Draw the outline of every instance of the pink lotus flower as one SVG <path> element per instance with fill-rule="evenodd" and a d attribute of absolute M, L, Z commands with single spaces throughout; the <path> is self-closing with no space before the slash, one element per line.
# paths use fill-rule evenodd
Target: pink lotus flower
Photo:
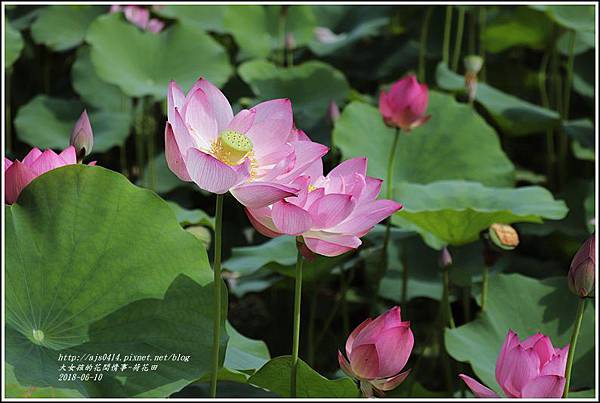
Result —
<path fill-rule="evenodd" d="M 123 12 L 126 19 L 130 22 L 142 29 L 155 33 L 161 32 L 165 23 L 158 19 L 150 18 L 150 10 L 146 8 L 134 5 L 121 6 L 119 5 L 112 5 L 110 9 L 110 13 Z"/>
<path fill-rule="evenodd" d="M 381 91 L 379 99 L 379 109 L 386 124 L 391 127 L 399 128 L 407 132 L 423 124 L 429 120 L 430 115 L 424 116 L 428 103 L 428 88 L 426 84 L 419 84 L 414 74 L 409 76 L 398 81 L 393 84 L 388 92 Z"/>
<path fill-rule="evenodd" d="M 295 176 L 319 159 L 329 150 L 326 146 L 310 141 L 299 141 L 298 131 L 294 129 L 291 102 L 287 99 L 280 99 L 264 102 L 248 110 L 243 110 L 234 116 L 229 102 L 219 89 L 201 77 L 186 96 L 174 81 L 170 83 L 168 93 L 168 121 L 165 129 L 166 157 L 169 168 L 183 181 L 193 181 L 201 188 L 213 193 L 222 194 L 230 191 L 233 196 L 245 206 L 255 208 L 262 207 L 298 193 L 298 187 L 290 184 L 289 178 Z"/>
<path fill-rule="evenodd" d="M 307 249 L 314 253 L 326 256 L 336 256 L 356 248 L 361 245 L 360 237 L 370 231 L 374 225 L 400 209 L 401 205 L 391 200 L 376 200 L 382 184 L 381 180 L 367 176 L 367 158 L 354 158 L 340 164 L 324 178 L 320 161 L 312 165 L 298 176 L 292 178 L 293 184 L 301 189 L 297 196 L 290 196 L 267 207 L 246 209 L 247 215 L 257 231 L 271 238 L 283 234 L 301 237 Z"/>
<path fill-rule="evenodd" d="M 5 185 L 5 204 L 12 204 L 16 202 L 22 190 L 35 178 L 47 172 L 56 168 L 77 163 L 77 158 L 74 146 L 70 146 L 58 154 L 49 149 L 42 152 L 38 148 L 34 148 L 24 157 L 22 161 L 17 160 L 12 161 L 5 157 L 4 160 Z M 94 161 L 88 165 L 95 165 Z"/>
<path fill-rule="evenodd" d="M 568 275 L 568 284 L 571 291 L 579 297 L 594 297 L 595 277 L 596 266 L 595 261 L 595 236 L 593 233 L 584 243 L 573 258 Z"/>
<path fill-rule="evenodd" d="M 350 377 L 360 381 L 361 390 L 366 397 L 372 397 L 374 392 L 380 395 L 395 388 L 406 379 L 410 370 L 401 372 L 408 360 L 413 349 L 414 339 L 410 326 L 410 322 L 401 322 L 401 316 L 400 307 L 396 306 L 375 319 L 368 318 L 357 327 L 348 337 L 345 348 L 346 352 L 346 357 L 338 350 L 338 359 L 341 369 Z"/>
<path fill-rule="evenodd" d="M 511 330 L 509 330 L 496 363 L 496 380 L 508 398 L 561 398 L 565 383 L 565 370 L 569 347 L 568 345 L 563 348 L 554 348 L 549 337 L 538 333 L 520 342 L 517 334 Z M 478 398 L 497 398 L 498 396 L 495 392 L 466 375 L 460 374 L 461 378 Z"/>

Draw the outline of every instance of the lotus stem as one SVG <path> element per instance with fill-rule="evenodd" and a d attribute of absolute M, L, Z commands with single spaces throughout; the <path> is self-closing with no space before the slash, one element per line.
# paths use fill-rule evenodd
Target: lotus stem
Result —
<path fill-rule="evenodd" d="M 402 248 L 402 263 L 403 273 L 402 271 L 403 279 L 402 287 L 401 302 L 402 308 L 406 308 L 407 294 L 409 275 L 408 261 L 406 253 L 406 248 Z"/>
<path fill-rule="evenodd" d="M 568 120 L 570 109 L 570 100 L 573 78 L 573 71 L 575 52 L 575 39 L 576 35 L 575 31 L 570 31 L 569 49 L 569 53 L 566 68 L 566 77 L 564 85 L 565 85 L 563 96 L 564 96 L 563 104 L 562 117 L 563 121 Z M 568 139 L 564 130 L 560 130 L 559 157 L 560 165 L 558 170 L 560 177 L 560 183 L 564 185 L 567 175 L 567 164 L 566 164 L 568 144 Z"/>
<path fill-rule="evenodd" d="M 455 324 L 451 308 L 449 294 L 449 271 L 447 268 L 443 268 L 443 299 L 442 303 L 444 304 L 444 308 L 446 313 L 446 322 L 451 329 L 455 328 Z"/>
<path fill-rule="evenodd" d="M 486 23 L 486 11 L 485 6 L 479 6 L 479 50 L 478 54 L 485 60 L 485 43 L 482 36 L 485 31 Z M 484 61 L 481 71 L 480 70 L 479 77 L 481 82 L 485 82 L 486 76 L 485 71 L 486 73 L 486 65 Z"/>
<path fill-rule="evenodd" d="M 489 269 L 486 264 L 483 269 L 483 279 L 482 283 L 481 302 L 481 308 L 482 312 L 485 311 L 487 303 L 488 286 L 489 276 Z"/>
<path fill-rule="evenodd" d="M 124 141 L 122 145 L 119 148 L 119 152 L 120 166 L 121 172 L 124 176 L 128 176 L 127 167 L 126 146 L 126 142 Z"/>
<path fill-rule="evenodd" d="M 578 338 L 584 313 L 585 303 L 586 302 L 584 298 L 579 298 L 579 301 L 577 310 L 577 314 L 575 323 L 570 341 L 567 361 L 565 375 L 565 384 L 563 393 L 562 397 L 567 399 L 569 390 L 570 384 L 571 373 L 572 369 L 575 350 Z"/>
<path fill-rule="evenodd" d="M 222 287 L 221 282 L 221 253 L 222 231 L 222 215 L 224 194 L 216 194 L 215 228 L 214 255 L 213 267 L 214 283 L 215 287 L 213 305 L 214 303 L 213 344 L 213 355 L 210 392 L 212 397 L 215 398 L 217 393 L 217 385 L 220 356 L 219 347 L 220 349 L 221 315 L 221 291 Z"/>
<path fill-rule="evenodd" d="M 290 397 L 296 397 L 297 393 L 297 371 L 299 350 L 300 328 L 301 304 L 302 282 L 302 276 L 303 256 L 298 248 L 297 263 L 296 262 L 295 278 L 294 305 L 293 339 L 291 371 L 290 387 Z"/>
<path fill-rule="evenodd" d="M 11 84 L 12 68 L 7 71 L 6 75 L 6 79 L 5 112 L 5 116 L 6 144 L 6 149 L 12 151 L 12 122 L 11 99 Z"/>
<path fill-rule="evenodd" d="M 462 300 L 463 306 L 464 322 L 466 323 L 470 322 L 471 318 L 470 300 L 471 288 L 470 286 L 465 286 L 462 290 Z"/>
<path fill-rule="evenodd" d="M 553 170 L 556 158 L 555 152 L 553 130 L 548 128 L 546 131 L 546 168 L 547 182 L 552 189 L 554 175 Z M 544 108 L 550 108 L 550 103 L 546 86 L 547 72 L 551 51 L 547 51 L 543 56 L 542 61 L 538 75 L 538 82 L 540 93 L 541 103 Z"/>
<path fill-rule="evenodd" d="M 464 27 L 465 11 L 463 7 L 459 7 L 458 12 L 458 18 L 456 35 L 453 55 L 452 66 L 452 71 L 458 71 L 458 63 L 460 59 Z"/>
<path fill-rule="evenodd" d="M 451 34 L 452 16 L 452 5 L 447 5 L 446 8 L 445 24 L 444 28 L 443 47 L 443 51 L 442 55 L 443 57 L 443 61 L 447 66 L 449 63 L 449 58 L 450 38 Z"/>
<path fill-rule="evenodd" d="M 420 41 L 419 57 L 418 74 L 418 80 L 421 82 L 425 82 L 425 61 L 427 45 L 427 39 L 429 28 L 430 21 L 433 9 L 433 7 L 429 6 L 425 14 L 421 32 Z"/>

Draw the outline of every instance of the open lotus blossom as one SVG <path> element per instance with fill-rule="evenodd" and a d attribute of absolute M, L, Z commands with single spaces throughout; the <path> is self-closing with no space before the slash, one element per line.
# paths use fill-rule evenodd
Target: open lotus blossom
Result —
<path fill-rule="evenodd" d="M 70 146 L 57 155 L 53 150 L 48 149 L 42 152 L 38 148 L 34 148 L 24 157 L 22 161 L 17 160 L 12 161 L 5 157 L 4 160 L 5 185 L 5 204 L 12 204 L 16 202 L 22 190 L 36 177 L 56 168 L 77 163 L 77 157 L 75 147 Z M 95 165 L 94 161 L 88 165 Z"/>
<path fill-rule="evenodd" d="M 368 318 L 363 322 L 350 334 L 345 345 L 346 357 L 338 350 L 338 359 L 341 369 L 349 376 L 359 381 L 362 393 L 367 397 L 372 397 L 374 393 L 380 395 L 395 388 L 406 379 L 410 370 L 401 372 L 408 360 L 412 351 L 414 343 L 414 337 L 410 327 L 410 322 L 401 320 L 401 308 L 397 306 L 374 319 Z"/>
<path fill-rule="evenodd" d="M 119 12 L 123 12 L 126 19 L 130 22 L 142 29 L 150 32 L 157 33 L 161 31 L 164 27 L 164 22 L 155 18 L 150 18 L 150 10 L 146 8 L 134 5 L 121 6 L 119 5 L 112 5 L 110 11 L 112 13 Z"/>
<path fill-rule="evenodd" d="M 289 99 L 279 99 L 263 102 L 250 109 L 242 110 L 234 116 L 229 102 L 219 89 L 202 77 L 196 82 L 186 96 L 173 80 L 168 89 L 168 120 L 165 130 L 165 152 L 168 166 L 181 180 L 195 183 L 201 188 L 213 193 L 222 194 L 230 191 L 233 196 L 245 206 L 253 208 L 262 207 L 298 193 L 298 187 L 290 183 L 289 178 L 296 176 L 323 156 L 328 151 L 327 147 L 302 137 L 294 127 L 292 109 Z"/>
<path fill-rule="evenodd" d="M 407 132 L 423 124 L 429 120 L 430 116 L 425 114 L 428 104 L 428 88 L 426 84 L 420 84 L 414 75 L 409 75 L 393 84 L 388 92 L 381 91 L 379 99 L 379 109 L 386 124 L 391 127 L 399 128 Z"/>
<path fill-rule="evenodd" d="M 510 398 L 561 398 L 565 384 L 565 371 L 569 347 L 568 345 L 563 348 L 554 348 L 549 337 L 538 333 L 520 342 L 517 334 L 511 330 L 509 330 L 496 363 L 496 380 L 506 396 Z M 461 378 L 478 398 L 498 398 L 496 393 L 467 375 L 459 374 Z"/>
<path fill-rule="evenodd" d="M 274 237 L 284 234 L 302 237 L 302 249 L 307 257 L 305 247 L 311 252 L 326 256 L 336 256 L 361 246 L 361 237 L 371 230 L 373 226 L 400 209 L 401 205 L 393 200 L 376 200 L 381 188 L 382 180 L 367 176 L 367 158 L 355 158 L 342 162 L 325 177 L 322 172 L 322 165 L 315 164 L 294 179 L 293 184 L 301 189 L 298 195 L 288 197 L 269 206 L 256 209 L 246 209 L 248 217 L 256 229 L 265 236 Z"/>

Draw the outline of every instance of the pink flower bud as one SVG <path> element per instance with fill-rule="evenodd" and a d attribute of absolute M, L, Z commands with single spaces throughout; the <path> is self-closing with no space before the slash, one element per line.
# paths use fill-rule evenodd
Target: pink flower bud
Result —
<path fill-rule="evenodd" d="M 574 257 L 571 264 L 568 275 L 568 282 L 570 290 L 579 297 L 593 297 L 595 292 L 595 236 L 593 233 L 580 248 Z"/>
<path fill-rule="evenodd" d="M 77 154 L 77 159 L 80 160 L 85 156 L 89 155 L 93 147 L 93 143 L 94 141 L 92 128 L 86 111 L 84 110 L 80 116 L 74 127 L 70 137 L 70 145 L 74 146 Z"/>
<path fill-rule="evenodd" d="M 338 106 L 334 100 L 331 100 L 329 104 L 328 113 L 329 113 L 329 117 L 332 123 L 334 123 L 339 119 L 340 115 L 340 111 Z"/>
<path fill-rule="evenodd" d="M 520 342 L 517 334 L 510 329 L 497 359 L 495 371 L 496 379 L 507 398 L 561 398 L 565 383 L 565 372 L 569 346 L 562 348 L 554 348 L 549 337 L 538 333 Z M 478 398 L 499 398 L 496 393 L 474 379 L 464 374 L 459 374 L 461 378 Z"/>
<path fill-rule="evenodd" d="M 297 45 L 296 42 L 295 38 L 292 32 L 288 32 L 286 35 L 285 43 L 288 50 L 292 50 L 295 49 Z"/>
<path fill-rule="evenodd" d="M 345 348 L 346 352 L 346 357 L 338 351 L 338 361 L 343 371 L 349 376 L 361 382 L 361 389 L 365 397 L 371 397 L 373 390 L 378 394 L 394 389 L 407 378 L 409 371 L 401 372 L 410 357 L 414 343 L 414 339 L 409 322 L 401 321 L 400 307 L 397 306 L 374 319 L 369 318 L 359 325 L 348 337 Z"/>
<path fill-rule="evenodd" d="M 164 27 L 165 23 L 159 19 L 153 18 L 148 22 L 148 24 L 145 30 L 149 31 L 153 33 L 159 33 Z"/>
<path fill-rule="evenodd" d="M 414 75 L 411 75 L 398 81 L 393 84 L 388 92 L 381 91 L 379 101 L 379 109 L 386 124 L 391 127 L 399 128 L 407 132 L 423 124 L 429 120 L 430 116 L 425 114 L 428 103 L 428 89 L 427 85 L 419 83 Z"/>
<path fill-rule="evenodd" d="M 438 263 L 440 268 L 445 268 L 449 266 L 453 263 L 452 257 L 447 247 L 444 247 L 441 251 L 439 256 Z"/>

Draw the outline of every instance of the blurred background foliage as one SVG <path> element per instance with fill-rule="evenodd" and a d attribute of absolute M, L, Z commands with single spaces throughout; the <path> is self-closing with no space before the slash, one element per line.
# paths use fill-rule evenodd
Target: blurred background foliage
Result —
<path fill-rule="evenodd" d="M 152 189 L 168 201 L 181 225 L 210 247 L 213 197 L 177 179 L 168 169 L 163 155 L 166 88 L 172 78 L 186 91 L 200 75 L 219 85 L 237 110 L 269 98 L 290 97 L 297 127 L 332 149 L 325 159 L 326 171 L 343 159 L 365 155 L 369 158 L 369 175 L 383 177 L 393 131 L 384 125 L 377 109 L 378 91 L 410 72 L 430 86 L 429 123 L 401 138 L 395 167 L 396 199 L 407 207 L 395 216 L 388 271 L 382 272 L 379 256 L 383 230 L 379 226 L 365 237 L 363 248 L 338 258 L 319 258 L 306 266 L 301 357 L 314 369 L 330 378 L 339 377 L 336 353 L 351 329 L 367 317 L 402 302 L 403 317 L 410 320 L 417 340 L 408 368 L 414 368 L 409 380 L 389 396 L 469 396 L 455 376 L 439 376 L 450 366 L 456 371 L 472 371 L 488 385 L 494 385 L 492 365 L 508 326 L 527 333 L 542 329 L 561 345 L 566 344 L 575 307 L 568 301 L 565 276 L 572 256 L 585 238 L 594 231 L 595 95 L 595 31 L 593 6 L 547 5 L 520 6 L 274 5 L 152 5 L 151 14 L 167 24 L 161 33 L 144 32 L 107 6 L 86 5 L 6 6 L 5 26 L 5 155 L 21 159 L 30 147 L 65 149 L 71 128 L 84 107 L 89 113 L 95 136 L 92 161 L 126 175 L 133 183 Z M 226 198 L 224 264 L 229 292 L 229 337 L 255 352 L 253 358 L 234 367 L 241 371 L 224 372 L 220 393 L 229 396 L 264 396 L 270 393 L 243 383 L 271 357 L 288 354 L 291 328 L 291 293 L 295 248 L 293 238 L 266 239 L 255 232 L 235 200 Z M 478 234 L 496 221 L 514 223 L 522 241 L 516 250 L 503 253 L 491 268 L 489 312 L 478 315 L 484 251 Z M 446 357 L 435 318 L 442 292 L 441 273 L 437 266 L 438 248 L 448 243 L 455 261 L 450 270 L 452 309 L 458 328 L 446 332 Z M 590 320 L 580 348 L 573 387 L 581 391 L 593 387 L 593 332 Z M 473 104 L 467 102 L 463 57 L 474 54 L 485 58 Z M 207 384 L 201 380 L 179 391 L 175 396 L 207 396 Z M 344 395 L 344 384 L 325 384 L 316 376 L 314 388 Z M 266 370 L 252 382 L 274 391 Z M 332 101 L 339 106 L 342 115 L 334 122 L 327 111 Z M 250 349 L 248 337 L 265 341 Z M 512 188 L 536 185 L 525 193 Z"/>

